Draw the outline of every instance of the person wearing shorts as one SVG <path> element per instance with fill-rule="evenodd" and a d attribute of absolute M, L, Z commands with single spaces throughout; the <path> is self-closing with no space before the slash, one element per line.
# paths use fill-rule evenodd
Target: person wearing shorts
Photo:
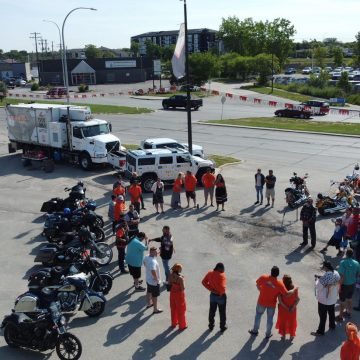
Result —
<path fill-rule="evenodd" d="M 204 206 L 207 206 L 207 204 L 209 196 L 210 196 L 210 206 L 214 207 L 213 202 L 215 183 L 215 179 L 214 171 L 212 168 L 208 168 L 206 172 L 202 177 L 202 182 L 204 189 L 204 197 L 205 199 Z"/>
<path fill-rule="evenodd" d="M 271 197 L 272 203 L 271 207 L 274 207 L 275 195 L 275 186 L 276 178 L 273 174 L 273 170 L 269 170 L 269 174 L 265 177 L 266 188 L 266 192 L 267 204 L 264 206 L 266 207 L 270 206 L 270 199 Z"/>
<path fill-rule="evenodd" d="M 158 298 L 160 294 L 160 284 L 161 280 L 160 275 L 160 268 L 156 258 L 158 254 L 156 247 L 151 247 L 150 250 L 149 255 L 144 258 L 144 264 L 146 271 L 147 292 L 146 297 L 147 303 L 146 308 L 150 308 L 153 307 L 153 314 L 158 314 L 164 311 L 158 307 Z"/>
<path fill-rule="evenodd" d="M 143 261 L 144 255 L 144 251 L 148 249 L 147 244 L 148 244 L 148 240 L 144 232 L 139 232 L 138 235 L 133 238 L 128 244 L 127 250 L 125 258 L 126 262 L 128 265 L 128 269 L 130 274 L 134 280 L 135 291 L 145 291 L 146 289 L 140 285 L 142 284 L 141 276 L 141 268 Z M 142 242 L 145 241 L 145 244 Z"/>
<path fill-rule="evenodd" d="M 187 201 L 187 206 L 185 207 L 189 208 L 190 204 L 190 199 L 192 199 L 194 204 L 194 208 L 196 208 L 196 194 L 195 192 L 197 181 L 196 177 L 190 172 L 192 171 L 187 171 L 186 174 L 184 181 L 186 197 Z"/>
<path fill-rule="evenodd" d="M 346 258 L 341 261 L 339 267 L 338 271 L 341 277 L 341 286 L 339 294 L 340 304 L 340 310 L 339 314 L 336 318 L 337 321 L 344 321 L 344 316 L 351 317 L 352 307 L 352 297 L 354 292 L 357 279 L 360 274 L 360 266 L 358 262 L 353 259 L 353 250 L 349 248 L 346 252 Z"/>

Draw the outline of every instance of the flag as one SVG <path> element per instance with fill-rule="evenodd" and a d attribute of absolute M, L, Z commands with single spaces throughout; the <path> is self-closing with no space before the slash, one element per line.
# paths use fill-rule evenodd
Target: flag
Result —
<path fill-rule="evenodd" d="M 183 22 L 180 27 L 179 34 L 176 45 L 174 53 L 172 59 L 172 68 L 174 76 L 178 79 L 184 77 L 185 75 L 185 25 Z"/>

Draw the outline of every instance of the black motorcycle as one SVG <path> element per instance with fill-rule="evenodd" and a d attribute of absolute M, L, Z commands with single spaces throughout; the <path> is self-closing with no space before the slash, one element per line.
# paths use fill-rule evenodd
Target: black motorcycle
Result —
<path fill-rule="evenodd" d="M 293 177 L 291 177 L 289 181 L 292 186 L 285 189 L 286 202 L 290 208 L 295 208 L 302 205 L 303 204 L 309 199 L 310 195 L 306 185 L 306 179 L 308 176 L 308 174 L 306 174 L 302 177 L 297 176 L 297 173 L 293 172 Z"/>
<path fill-rule="evenodd" d="M 21 303 L 18 302 L 12 314 L 5 316 L 0 328 L 4 328 L 4 337 L 7 344 L 11 347 L 22 347 L 34 350 L 45 351 L 55 349 L 57 354 L 61 360 L 76 360 L 80 358 L 82 353 L 82 346 L 80 340 L 73 334 L 66 332 L 65 325 L 65 320 L 60 311 L 60 304 L 57 302 L 50 304 L 49 308 L 41 311 L 37 311 L 26 313 L 21 310 Z M 36 298 L 30 297 L 26 300 L 31 300 L 35 304 L 34 308 L 30 310 L 36 310 Z M 28 303 L 25 310 L 29 310 L 29 303 Z"/>
<path fill-rule="evenodd" d="M 111 248 L 108 244 L 101 242 L 96 243 L 94 234 L 84 227 L 82 227 L 79 231 L 77 235 L 72 238 L 68 243 L 62 245 L 56 244 L 49 244 L 40 249 L 40 250 L 34 261 L 35 262 L 39 262 L 46 266 L 53 266 L 67 264 L 71 264 L 78 253 L 89 251 L 89 255 L 94 258 L 99 266 L 103 266 L 109 264 L 111 261 L 113 256 L 113 252 Z"/>
<path fill-rule="evenodd" d="M 80 180 L 76 185 L 71 188 L 65 188 L 64 191 L 69 192 L 69 196 L 65 199 L 59 198 L 53 198 L 43 203 L 40 211 L 43 212 L 49 213 L 61 212 L 64 208 L 68 208 L 73 211 L 80 207 L 86 207 L 90 210 L 95 210 L 97 205 L 95 201 L 86 198 L 85 193 L 86 193 L 86 189 Z"/>
<path fill-rule="evenodd" d="M 82 226 L 87 227 L 91 232 L 95 234 L 96 241 L 105 241 L 105 234 L 102 228 L 104 222 L 101 216 L 97 214 L 93 211 L 85 209 L 79 209 L 69 214 L 60 213 L 52 214 L 47 214 L 42 235 L 46 237 L 49 242 L 64 242 L 64 233 L 69 233 L 75 231 L 79 231 Z"/>
<path fill-rule="evenodd" d="M 29 276 L 28 288 L 31 290 L 38 290 L 44 287 L 56 285 L 60 284 L 64 277 L 77 274 L 82 272 L 90 276 L 90 283 L 89 288 L 94 291 L 101 292 L 105 295 L 108 294 L 112 287 L 113 277 L 109 272 L 99 272 L 96 267 L 96 262 L 90 258 L 89 254 L 85 251 L 74 264 L 66 265 L 63 267 L 58 266 L 51 268 L 44 268 L 37 271 Z"/>

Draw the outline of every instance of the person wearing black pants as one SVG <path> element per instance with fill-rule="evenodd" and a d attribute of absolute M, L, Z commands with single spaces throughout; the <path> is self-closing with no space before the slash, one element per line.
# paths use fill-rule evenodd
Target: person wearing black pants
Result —
<path fill-rule="evenodd" d="M 121 274 L 125 274 L 129 272 L 125 269 L 125 252 L 128 241 L 127 227 L 127 223 L 124 221 L 122 221 L 117 225 L 116 230 L 116 242 L 115 242 L 118 252 L 118 260 L 119 270 Z"/>
<path fill-rule="evenodd" d="M 316 217 L 316 209 L 313 205 L 313 199 L 309 198 L 301 210 L 300 215 L 300 219 L 303 223 L 303 241 L 300 245 L 300 246 L 304 246 L 308 245 L 308 233 L 310 230 L 311 242 L 311 248 L 314 248 L 316 245 L 316 231 L 315 227 Z"/>
<path fill-rule="evenodd" d="M 325 328 L 327 317 L 328 314 L 329 316 L 329 328 L 333 330 L 336 327 L 335 322 L 335 304 L 331 305 L 326 305 L 319 302 L 318 303 L 318 312 L 320 320 L 317 332 L 321 334 L 325 334 Z"/>
<path fill-rule="evenodd" d="M 217 308 L 219 308 L 220 322 L 220 331 L 223 332 L 227 329 L 226 320 L 226 305 L 227 301 L 226 292 L 226 280 L 225 271 L 223 263 L 217 263 L 214 270 L 208 272 L 202 281 L 203 286 L 210 291 L 210 296 L 209 321 L 208 327 L 210 331 L 213 330 L 215 323 L 215 316 Z"/>

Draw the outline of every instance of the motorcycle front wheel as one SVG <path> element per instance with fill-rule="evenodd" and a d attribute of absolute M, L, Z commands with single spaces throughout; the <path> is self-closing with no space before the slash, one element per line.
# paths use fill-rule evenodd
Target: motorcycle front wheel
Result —
<path fill-rule="evenodd" d="M 96 262 L 100 265 L 98 266 L 104 266 L 110 263 L 112 259 L 113 255 L 113 252 L 111 248 L 108 244 L 101 242 L 96 244 L 97 248 L 92 248 L 90 254 L 91 257 L 95 258 Z"/>
<path fill-rule="evenodd" d="M 101 274 L 100 272 L 99 277 L 95 278 L 94 285 L 93 283 L 92 290 L 93 290 L 97 292 L 101 292 L 105 295 L 107 295 L 111 289 L 112 287 L 113 281 L 111 277 L 107 274 Z"/>
<path fill-rule="evenodd" d="M 103 312 L 105 308 L 105 303 L 103 302 L 97 301 L 99 302 L 94 302 L 92 307 L 84 312 L 90 317 L 96 317 L 100 316 Z"/>
<path fill-rule="evenodd" d="M 101 227 L 99 228 L 103 228 L 104 226 L 104 221 L 102 217 L 98 216 L 97 216 L 95 221 L 95 225 Z"/>
<path fill-rule="evenodd" d="M 94 241 L 98 242 L 101 242 L 105 240 L 105 233 L 103 229 L 98 227 L 97 225 L 96 227 L 95 227 L 91 230 L 95 235 L 96 240 Z"/>
<path fill-rule="evenodd" d="M 5 341 L 10 347 L 15 348 L 19 347 L 16 341 L 16 339 L 18 331 L 14 325 L 8 323 L 5 327 L 4 332 L 4 337 Z"/>
<path fill-rule="evenodd" d="M 70 333 L 66 333 L 60 336 L 59 336 L 58 340 L 56 344 L 56 352 L 58 356 L 61 360 L 76 360 L 80 358 L 82 353 L 82 346 L 80 340 L 74 335 Z"/>

